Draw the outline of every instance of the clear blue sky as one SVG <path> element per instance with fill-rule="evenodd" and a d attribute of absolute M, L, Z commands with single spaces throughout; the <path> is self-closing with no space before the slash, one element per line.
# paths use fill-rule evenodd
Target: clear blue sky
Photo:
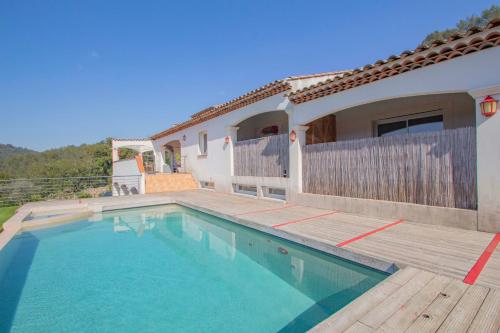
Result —
<path fill-rule="evenodd" d="M 454 26 L 459 19 L 480 12 L 496 2 L 479 0 L 429 1 L 270 1 L 240 1 L 236 0 L 218 1 L 88 1 L 49 1 L 0 0 L 0 142 L 40 150 L 71 144 L 92 143 L 107 137 L 145 137 L 186 119 L 191 114 L 211 105 L 223 102 L 269 82 L 292 75 L 355 68 L 417 46 L 428 32 Z"/>

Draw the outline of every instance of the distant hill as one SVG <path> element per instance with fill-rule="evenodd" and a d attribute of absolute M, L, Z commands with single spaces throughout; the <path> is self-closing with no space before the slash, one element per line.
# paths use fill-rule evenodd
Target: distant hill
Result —
<path fill-rule="evenodd" d="M 112 169 L 111 146 L 111 140 L 107 139 L 95 144 L 85 144 L 78 146 L 70 146 L 39 152 L 4 144 L 0 144 L 0 179 L 23 178 L 67 177 L 86 176 L 96 176 L 111 175 Z"/>
<path fill-rule="evenodd" d="M 30 153 L 35 152 L 35 151 L 25 148 L 17 147 L 10 144 L 0 144 L 0 159 L 1 159 L 15 155 L 19 154 Z"/>

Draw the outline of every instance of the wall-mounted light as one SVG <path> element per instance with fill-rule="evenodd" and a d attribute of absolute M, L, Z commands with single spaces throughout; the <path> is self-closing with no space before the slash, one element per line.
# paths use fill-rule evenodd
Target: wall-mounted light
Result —
<path fill-rule="evenodd" d="M 295 130 L 292 130 L 290 133 L 289 138 L 290 136 L 290 140 L 293 144 L 296 140 L 297 136 Z"/>
<path fill-rule="evenodd" d="M 183 141 L 186 141 L 186 135 L 183 135 L 182 138 Z"/>
<path fill-rule="evenodd" d="M 486 117 L 490 117 L 496 113 L 497 109 L 497 105 L 498 101 L 494 99 L 490 96 L 486 96 L 485 98 L 480 104 L 482 114 Z"/>
<path fill-rule="evenodd" d="M 225 144 L 229 144 L 231 140 L 230 136 L 226 136 L 224 140 Z"/>

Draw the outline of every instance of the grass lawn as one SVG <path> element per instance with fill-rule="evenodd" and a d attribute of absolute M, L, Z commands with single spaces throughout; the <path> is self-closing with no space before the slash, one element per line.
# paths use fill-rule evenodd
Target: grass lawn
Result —
<path fill-rule="evenodd" d="M 2 230 L 2 226 L 4 222 L 6 222 L 9 218 L 15 214 L 16 210 L 19 207 L 15 206 L 11 206 L 7 207 L 0 207 L 0 231 Z"/>

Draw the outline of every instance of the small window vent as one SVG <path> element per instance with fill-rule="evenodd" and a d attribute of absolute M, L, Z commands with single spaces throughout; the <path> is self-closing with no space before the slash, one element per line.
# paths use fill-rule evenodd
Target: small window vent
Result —
<path fill-rule="evenodd" d="M 200 184 L 201 188 L 214 190 L 215 189 L 215 185 L 213 181 L 200 181 Z"/>

